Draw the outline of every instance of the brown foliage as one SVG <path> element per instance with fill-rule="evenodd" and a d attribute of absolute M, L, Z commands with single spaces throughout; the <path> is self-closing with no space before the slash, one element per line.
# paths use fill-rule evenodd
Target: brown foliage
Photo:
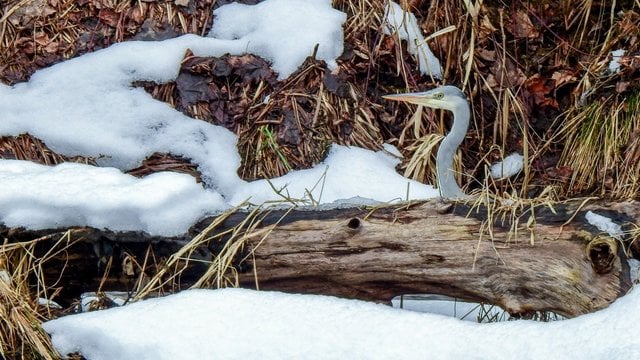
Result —
<path fill-rule="evenodd" d="M 634 3 L 620 2 L 613 8 L 605 2 L 512 2 L 510 6 L 489 3 L 469 8 L 459 1 L 411 1 L 404 4 L 415 13 L 426 35 L 453 25 L 455 29 L 427 41 L 444 66 L 446 82 L 463 87 L 474 109 L 473 125 L 463 145 L 461 168 L 463 182 L 472 188 L 484 182 L 485 166 L 513 151 L 526 153 L 527 173 L 509 184 L 489 183 L 498 191 L 518 188 L 522 195 L 534 196 L 549 185 L 558 186 L 564 195 L 586 194 L 594 191 L 615 196 L 637 195 L 640 188 L 623 192 L 613 192 L 605 177 L 585 167 L 575 166 L 587 159 L 566 153 L 566 141 L 581 141 L 567 136 L 581 127 L 563 120 L 579 112 L 584 103 L 597 101 L 607 108 L 633 109 L 626 104 L 630 95 L 637 94 L 640 71 L 638 29 L 640 16 Z M 345 49 L 337 70 L 332 72 L 312 57 L 287 81 L 279 82 L 265 61 L 253 55 L 198 58 L 187 53 L 177 80 L 167 84 L 139 83 L 156 98 L 195 118 L 223 126 L 237 133 L 243 164 L 239 172 L 246 179 L 279 176 L 293 169 L 310 167 L 322 159 L 330 142 L 376 149 L 384 142 L 396 145 L 406 157 L 402 167 L 407 175 L 426 182 L 433 178 L 431 169 L 416 172 L 412 162 L 430 157 L 418 146 L 426 135 L 446 132 L 449 115 L 425 110 L 419 124 L 410 122 L 413 107 L 387 103 L 379 97 L 388 92 L 425 90 L 437 84 L 417 71 L 416 61 L 397 38 L 380 33 L 384 3 L 341 0 L 334 5 L 349 14 L 345 28 Z M 13 0 L 2 7 L 0 55 L 0 80 L 8 84 L 24 81 L 37 69 L 126 40 L 160 40 L 186 33 L 206 34 L 211 24 L 211 7 L 225 5 L 225 1 L 150 1 L 124 2 L 104 0 L 43 0 L 25 1 Z M 39 152 L 24 142 L 5 139 L 3 157 L 14 158 L 21 154 L 31 154 L 33 160 L 49 164 L 64 160 L 39 143 Z M 140 175 L 163 169 L 180 169 L 196 174 L 189 160 L 159 153 L 131 172 Z M 634 158 L 636 142 L 632 132 L 624 131 L 619 146 L 626 150 L 612 166 L 623 167 Z M 611 50 L 621 48 L 628 52 L 620 60 L 621 68 L 615 75 L 606 72 Z"/>

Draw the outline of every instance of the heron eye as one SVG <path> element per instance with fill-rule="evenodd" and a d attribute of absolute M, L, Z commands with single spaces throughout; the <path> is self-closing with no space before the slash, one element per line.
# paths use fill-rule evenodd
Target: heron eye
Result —
<path fill-rule="evenodd" d="M 444 94 L 440 92 L 438 94 L 437 92 L 434 96 L 435 99 L 442 99 L 444 96 Z"/>

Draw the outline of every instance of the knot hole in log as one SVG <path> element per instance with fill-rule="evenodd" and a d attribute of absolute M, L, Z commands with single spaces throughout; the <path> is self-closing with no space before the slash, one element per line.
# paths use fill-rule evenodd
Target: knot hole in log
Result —
<path fill-rule="evenodd" d="M 612 269 L 617 256 L 617 244 L 615 239 L 609 237 L 599 236 L 590 241 L 587 246 L 587 254 L 591 262 L 591 264 L 595 272 L 599 274 L 604 274 L 610 272 Z"/>
<path fill-rule="evenodd" d="M 352 218 L 348 221 L 347 226 L 350 230 L 355 232 L 361 228 L 361 220 L 358 218 Z"/>

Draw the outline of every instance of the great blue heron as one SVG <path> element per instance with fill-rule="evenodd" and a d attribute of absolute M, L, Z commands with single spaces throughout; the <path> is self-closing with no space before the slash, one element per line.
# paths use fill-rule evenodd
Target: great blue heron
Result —
<path fill-rule="evenodd" d="M 436 164 L 436 174 L 439 191 L 442 198 L 449 199 L 460 199 L 468 197 L 461 189 L 456 182 L 454 174 L 453 165 L 454 154 L 466 135 L 468 129 L 470 116 L 470 109 L 466 98 L 463 92 L 455 86 L 443 86 L 424 92 L 408 93 L 382 96 L 384 98 L 390 100 L 407 102 L 433 108 L 449 110 L 453 113 L 453 124 L 450 131 L 442 141 L 437 151 Z"/>

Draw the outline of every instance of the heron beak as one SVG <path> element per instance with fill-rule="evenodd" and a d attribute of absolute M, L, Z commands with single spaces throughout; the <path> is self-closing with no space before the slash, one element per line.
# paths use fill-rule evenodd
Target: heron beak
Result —
<path fill-rule="evenodd" d="M 404 93 L 402 94 L 397 94 L 387 95 L 381 96 L 385 99 L 388 100 L 405 102 L 420 105 L 428 105 L 430 102 L 428 97 L 425 97 L 424 93 Z"/>

